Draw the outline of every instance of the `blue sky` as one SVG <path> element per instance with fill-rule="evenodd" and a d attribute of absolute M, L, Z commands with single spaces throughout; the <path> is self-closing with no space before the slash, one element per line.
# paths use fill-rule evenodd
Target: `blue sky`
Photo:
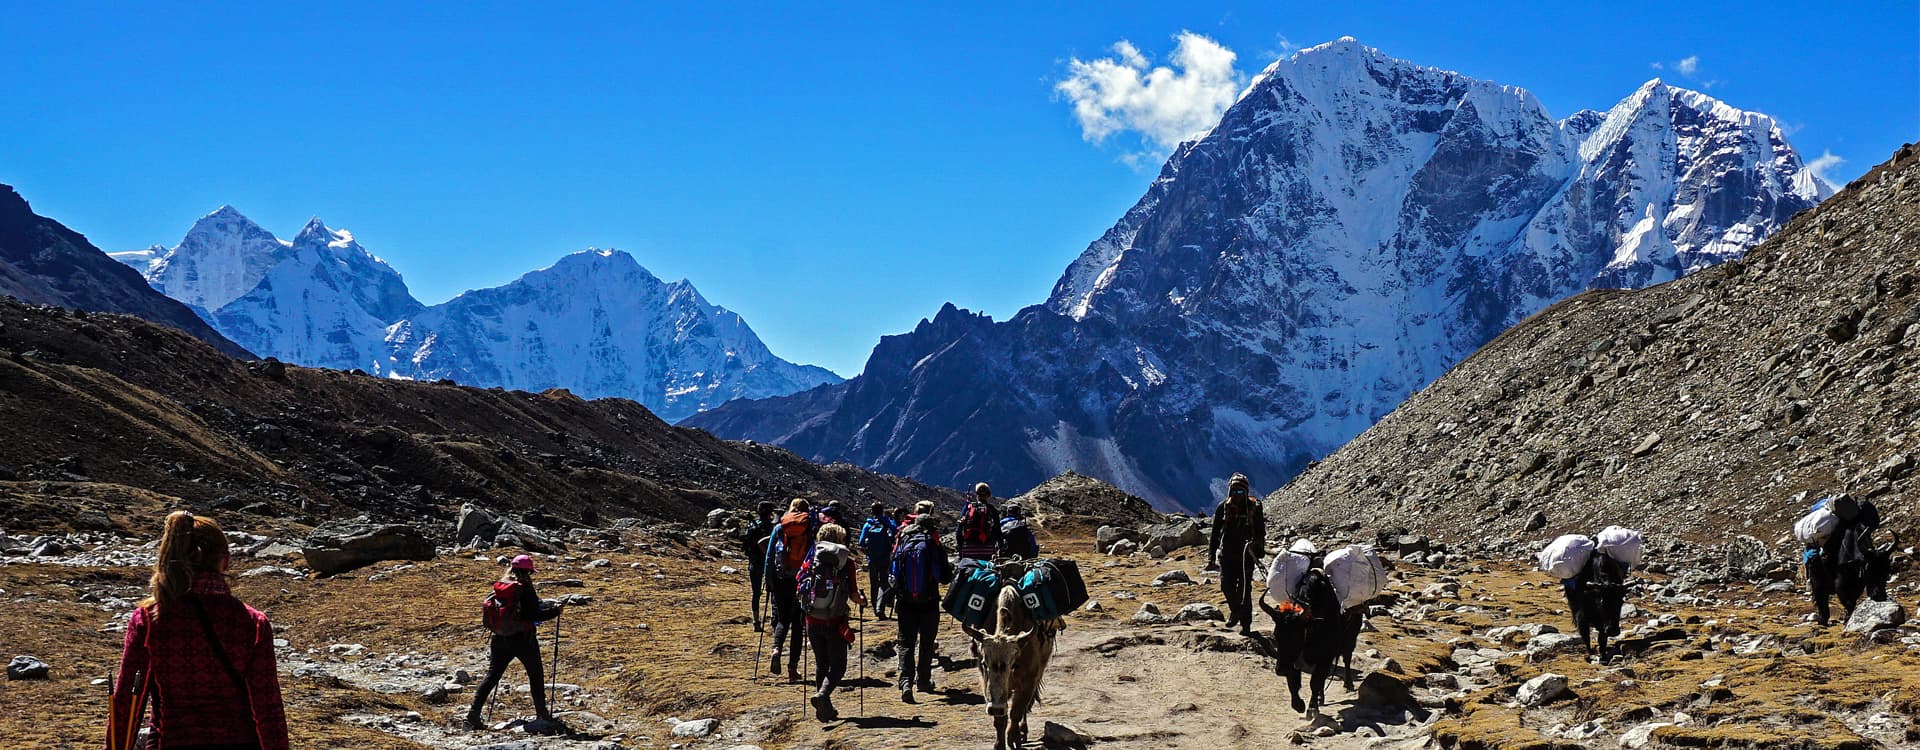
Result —
<path fill-rule="evenodd" d="M 1908 1 L 1829 5 L 1612 2 L 1559 13 L 1538 2 L 1471 4 L 1259 3 L 1235 7 L 1194 3 L 978 4 L 943 11 L 884 3 L 825 12 L 716 3 L 524 4 L 29 4 L 7 0 L 0 44 L 12 64 L 0 79 L 0 180 L 109 251 L 174 243 L 195 218 L 226 202 L 285 237 L 316 213 L 395 264 L 423 302 L 439 302 L 466 288 L 496 285 L 586 246 L 625 248 L 664 279 L 689 278 L 712 301 L 740 311 L 778 354 L 855 374 L 878 336 L 908 329 L 948 300 L 1001 318 L 1044 297 L 1065 265 L 1139 197 L 1165 148 L 1142 133 L 1169 126 L 1119 115 L 1096 144 L 1056 85 L 1073 75 L 1072 60 L 1122 59 L 1112 46 L 1128 39 L 1150 68 L 1170 64 L 1180 31 L 1203 35 L 1238 58 L 1222 73 L 1242 81 L 1288 50 L 1350 34 L 1392 56 L 1532 89 L 1555 116 L 1611 105 L 1654 75 L 1780 118 L 1807 159 L 1832 154 L 1826 174 L 1844 183 L 1920 132 L 1920 11 Z"/>

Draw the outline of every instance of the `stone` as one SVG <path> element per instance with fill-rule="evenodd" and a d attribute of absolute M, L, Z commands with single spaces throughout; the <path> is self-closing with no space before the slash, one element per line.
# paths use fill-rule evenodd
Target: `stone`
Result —
<path fill-rule="evenodd" d="M 1516 693 L 1516 700 L 1524 707 L 1538 707 L 1568 694 L 1568 678 L 1563 675 L 1547 673 L 1526 681 L 1519 688 Z"/>
<path fill-rule="evenodd" d="M 499 531 L 501 522 L 497 514 L 470 503 L 462 505 L 455 523 L 454 542 L 458 545 L 464 545 L 477 540 L 491 543 Z"/>
<path fill-rule="evenodd" d="M 1907 616 L 1903 606 L 1899 602 L 1891 601 L 1881 602 L 1869 600 L 1860 603 L 1847 619 L 1845 626 L 1846 632 L 1859 633 L 1868 633 L 1878 630 L 1898 627 L 1906 622 Z"/>
<path fill-rule="evenodd" d="M 703 738 L 712 735 L 720 723 L 718 719 L 708 718 L 681 722 L 674 725 L 671 731 L 672 736 L 686 738 Z"/>
<path fill-rule="evenodd" d="M 56 557 L 62 555 L 67 551 L 64 545 L 57 541 L 53 541 L 49 540 L 34 547 L 30 553 L 30 557 Z"/>
<path fill-rule="evenodd" d="M 1161 613 L 1157 606 L 1149 602 L 1142 604 L 1139 610 L 1132 616 L 1131 621 L 1135 624 L 1171 624 L 1174 619 Z"/>
<path fill-rule="evenodd" d="M 1357 695 L 1356 699 L 1358 704 L 1382 709 L 1397 710 L 1413 707 L 1417 704 L 1406 682 L 1399 678 L 1380 672 L 1371 672 L 1365 677 L 1357 688 Z"/>
<path fill-rule="evenodd" d="M 1072 726 L 1049 721 L 1043 724 L 1043 733 L 1042 742 L 1049 746 L 1083 747 L 1093 742 L 1093 738 Z"/>
<path fill-rule="evenodd" d="M 603 559 L 596 559 L 587 563 L 584 567 L 587 569 L 596 569 L 610 567 L 612 563 L 609 559 Z"/>
<path fill-rule="evenodd" d="M 1161 557 L 1186 547 L 1204 545 L 1208 540 L 1199 523 L 1189 518 L 1148 526 L 1145 531 L 1146 545 L 1149 550 L 1157 546 L 1162 550 Z"/>
<path fill-rule="evenodd" d="M 531 526 L 509 519 L 503 519 L 498 535 L 494 538 L 494 545 L 502 547 L 518 547 L 529 552 L 552 555 L 557 555 L 564 551 L 563 546 L 554 541 L 545 533 Z"/>
<path fill-rule="evenodd" d="M 1403 555 L 1418 553 L 1424 553 L 1428 551 L 1430 542 L 1428 537 L 1421 535 L 1403 534 L 1395 537 L 1395 545 L 1399 553 Z"/>
<path fill-rule="evenodd" d="M 1530 532 L 1539 530 L 1543 528 L 1547 525 L 1548 521 L 1546 514 L 1542 511 L 1536 511 L 1529 518 L 1524 527 L 1524 532 Z"/>
<path fill-rule="evenodd" d="M 1663 439 L 1661 435 L 1657 433 L 1650 433 L 1641 439 L 1641 440 L 1632 451 L 1631 455 L 1635 457 L 1642 457 L 1651 454 L 1659 446 Z"/>
<path fill-rule="evenodd" d="M 9 680 L 33 680 L 48 679 L 50 671 L 50 666 L 36 657 L 25 655 L 17 655 L 8 663 L 6 675 Z"/>
<path fill-rule="evenodd" d="M 322 575 L 335 575 L 379 562 L 393 560 L 429 561 L 435 557 L 435 546 L 417 530 L 404 524 L 377 524 L 363 516 L 355 519 L 329 522 L 316 527 L 302 546 L 301 552 L 308 566 Z"/>
<path fill-rule="evenodd" d="M 1675 726 L 1672 722 L 1650 722 L 1633 727 L 1622 735 L 1618 743 L 1619 747 L 1631 750 L 1640 750 L 1654 746 L 1653 733 L 1661 728 Z"/>
<path fill-rule="evenodd" d="M 709 512 L 706 518 L 705 527 L 709 529 L 724 529 L 728 528 L 732 519 L 732 512 L 725 508 L 716 508 Z"/>
<path fill-rule="evenodd" d="M 1534 637 L 1526 643 L 1525 651 L 1530 661 L 1542 661 L 1561 654 L 1584 653 L 1586 646 L 1580 637 L 1572 634 L 1546 633 Z"/>
<path fill-rule="evenodd" d="M 1723 577 L 1729 580 L 1751 580 L 1763 577 L 1771 570 L 1780 565 L 1767 545 L 1758 539 L 1748 535 L 1739 535 L 1723 546 L 1725 559 Z"/>
<path fill-rule="evenodd" d="M 1167 571 L 1155 577 L 1151 585 L 1158 587 L 1173 585 L 1188 585 L 1193 583 L 1191 577 L 1183 570 L 1176 569 Z"/>
<path fill-rule="evenodd" d="M 1190 603 L 1179 610 L 1174 619 L 1179 622 L 1206 621 L 1224 621 L 1225 617 L 1216 606 L 1205 603 Z"/>
<path fill-rule="evenodd" d="M 1115 556 L 1129 556 L 1136 553 L 1139 549 L 1139 545 L 1135 541 L 1128 539 L 1121 539 L 1113 544 L 1109 549 L 1109 553 Z"/>
<path fill-rule="evenodd" d="M 1096 532 L 1096 548 L 1102 551 L 1108 551 L 1112 549 L 1113 545 L 1122 540 L 1136 540 L 1139 534 L 1133 530 L 1111 525 L 1106 525 L 1098 528 Z"/>
<path fill-rule="evenodd" d="M 449 690 L 443 685 L 437 685 L 426 688 L 422 691 L 420 697 L 423 702 L 436 705 L 445 703 L 449 696 Z"/>

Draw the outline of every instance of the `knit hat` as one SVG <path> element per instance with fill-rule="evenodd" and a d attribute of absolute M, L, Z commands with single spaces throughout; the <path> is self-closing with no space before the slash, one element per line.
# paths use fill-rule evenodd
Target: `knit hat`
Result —
<path fill-rule="evenodd" d="M 522 554 L 513 559 L 510 566 L 512 570 L 517 571 L 537 572 L 535 566 L 534 560 L 530 555 Z"/>

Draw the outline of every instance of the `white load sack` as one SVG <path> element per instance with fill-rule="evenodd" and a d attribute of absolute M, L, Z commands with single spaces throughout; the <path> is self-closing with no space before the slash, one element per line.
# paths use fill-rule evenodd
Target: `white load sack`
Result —
<path fill-rule="evenodd" d="M 1275 557 L 1268 573 L 1266 593 L 1267 597 L 1276 604 L 1292 600 L 1298 588 L 1300 581 L 1311 568 L 1311 555 L 1318 552 L 1313 544 L 1305 540 L 1297 540 L 1289 550 L 1279 552 Z"/>
<path fill-rule="evenodd" d="M 1563 580 L 1575 577 L 1587 566 L 1596 546 L 1593 539 L 1584 535 L 1570 534 L 1559 537 L 1548 544 L 1538 555 L 1538 562 L 1541 570 Z"/>
<path fill-rule="evenodd" d="M 1361 605 L 1384 591 L 1388 581 L 1385 566 L 1370 547 L 1354 544 L 1329 553 L 1324 560 L 1324 568 L 1330 579 L 1343 608 L 1349 610 Z"/>
<path fill-rule="evenodd" d="M 1804 544 L 1823 544 L 1837 525 L 1839 519 L 1824 502 L 1813 510 L 1796 521 L 1793 528 L 1795 537 Z"/>
<path fill-rule="evenodd" d="M 1598 534 L 1596 546 L 1599 551 L 1630 569 L 1640 565 L 1643 555 L 1643 537 L 1639 531 L 1618 526 L 1609 526 Z"/>

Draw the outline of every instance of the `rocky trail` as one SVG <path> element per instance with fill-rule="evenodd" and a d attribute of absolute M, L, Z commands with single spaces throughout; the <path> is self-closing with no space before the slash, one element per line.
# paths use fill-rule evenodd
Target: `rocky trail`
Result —
<path fill-rule="evenodd" d="M 1813 627 L 1784 558 L 1769 550 L 1661 541 L 1622 618 L 1625 654 L 1604 666 L 1586 662 L 1572 636 L 1557 585 L 1525 565 L 1536 540 L 1452 546 L 1420 537 L 1393 537 L 1393 591 L 1377 600 L 1356 657 L 1355 692 L 1334 683 L 1318 717 L 1292 712 L 1263 635 L 1245 639 L 1217 622 L 1219 594 L 1196 547 L 1102 556 L 1089 527 L 1062 527 L 1041 536 L 1049 551 L 1079 558 L 1095 599 L 1062 632 L 1030 730 L 1053 747 L 1362 748 L 1755 747 L 1846 749 L 1913 746 L 1920 734 L 1920 632 L 1890 611 L 1860 629 Z M 238 594 L 272 615 L 281 638 L 280 667 L 297 746 L 521 750 L 612 750 L 616 748 L 979 747 L 993 736 L 964 635 L 943 621 L 937 693 L 905 706 L 893 689 L 893 624 L 875 621 L 866 627 L 865 712 L 860 716 L 857 662 L 837 703 L 846 719 L 823 724 L 802 714 L 804 687 L 756 675 L 745 566 L 719 531 L 701 530 L 675 535 L 629 530 L 544 563 L 542 596 L 574 601 L 564 618 L 557 692 L 569 735 L 533 735 L 519 718 L 532 715 L 521 675 L 511 669 L 489 732 L 455 729 L 486 654 L 476 606 L 505 551 L 444 551 L 432 561 L 386 563 L 331 578 L 313 578 L 269 544 L 254 543 L 262 557 L 236 557 Z M 17 747 L 93 747 L 126 616 L 146 578 L 138 541 L 98 534 L 0 543 L 0 629 L 11 634 L 5 656 L 30 655 L 49 665 L 47 678 L 4 682 L 13 705 L 34 707 L 0 717 L 0 734 Z M 1356 530 L 1292 529 L 1274 541 L 1305 535 L 1327 545 L 1363 538 Z M 1920 589 L 1904 574 L 1893 585 L 1896 602 L 1914 603 Z M 60 554 L 29 555 L 49 543 L 62 545 Z"/>

